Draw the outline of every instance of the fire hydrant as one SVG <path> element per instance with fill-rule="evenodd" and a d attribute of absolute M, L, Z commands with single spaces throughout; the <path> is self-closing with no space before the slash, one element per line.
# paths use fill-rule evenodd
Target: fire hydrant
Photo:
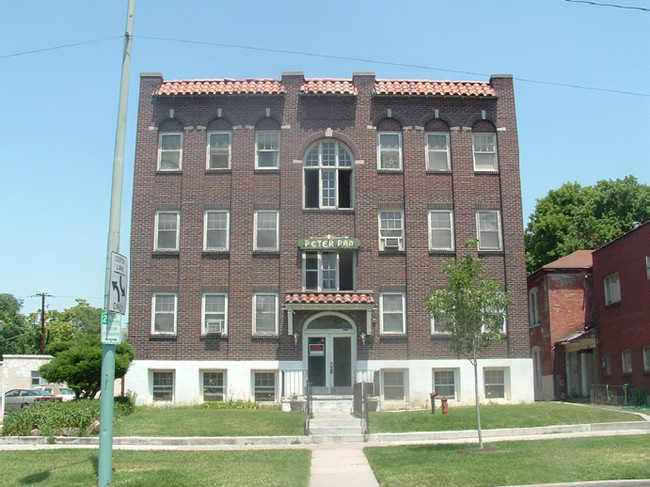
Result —
<path fill-rule="evenodd" d="M 437 391 L 436 393 L 435 391 L 430 393 L 430 397 L 431 403 L 432 414 L 435 414 L 435 398 L 437 395 Z"/>
<path fill-rule="evenodd" d="M 441 404 L 442 414 L 444 415 L 448 415 L 448 406 L 447 401 L 449 400 L 445 397 L 442 397 L 441 400 Z"/>

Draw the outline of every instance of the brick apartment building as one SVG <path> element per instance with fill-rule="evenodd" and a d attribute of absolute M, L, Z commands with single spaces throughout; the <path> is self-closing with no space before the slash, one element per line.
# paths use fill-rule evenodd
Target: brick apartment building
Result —
<path fill-rule="evenodd" d="M 373 73 L 355 73 L 351 79 L 309 79 L 294 71 L 276 79 L 166 81 L 160 74 L 141 74 L 133 197 L 129 335 L 137 355 L 126 377 L 126 388 L 136 392 L 138 403 L 171 402 L 185 404 L 224 399 L 253 399 L 280 402 L 302 393 L 308 379 L 317 395 L 350 395 L 354 381 L 373 382 L 383 408 L 426 405 L 432 389 L 458 403 L 473 402 L 473 375 L 470 363 L 449 351 L 449 337 L 437 329 L 425 309 L 424 298 L 433 287 L 444 285 L 443 262 L 457 255 L 467 239 L 477 238 L 486 273 L 499 279 L 514 298 L 503 325 L 508 341 L 491 347 L 479 362 L 481 397 L 498 402 L 533 401 L 532 366 L 529 351 L 517 131 L 512 76 L 494 75 L 489 82 L 378 80 Z"/>

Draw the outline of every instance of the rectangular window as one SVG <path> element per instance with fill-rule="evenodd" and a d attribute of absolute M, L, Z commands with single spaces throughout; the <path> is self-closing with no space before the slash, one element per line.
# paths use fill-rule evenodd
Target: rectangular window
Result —
<path fill-rule="evenodd" d="M 152 393 L 154 401 L 164 401 L 173 402 L 174 398 L 174 371 L 152 371 Z"/>
<path fill-rule="evenodd" d="M 456 374 L 454 369 L 449 370 L 433 370 L 433 391 L 437 392 L 438 399 L 445 397 L 454 400 L 456 399 L 456 393 L 455 378 Z"/>
<path fill-rule="evenodd" d="M 229 249 L 229 211 L 206 211 L 204 219 L 204 250 L 218 250 L 225 251 Z"/>
<path fill-rule="evenodd" d="M 381 333 L 389 334 L 393 333 L 397 334 L 401 334 L 405 333 L 404 293 L 381 293 L 380 299 Z"/>
<path fill-rule="evenodd" d="M 255 226 L 254 249 L 257 250 L 272 251 L 279 250 L 278 241 L 279 243 L 279 211 L 275 210 L 261 210 L 255 212 Z"/>
<path fill-rule="evenodd" d="M 231 132 L 213 132 L 208 134 L 207 161 L 207 169 L 226 169 L 230 168 L 231 162 Z"/>
<path fill-rule="evenodd" d="M 227 294 L 203 294 L 203 334 L 227 334 L 228 316 L 228 298 Z"/>
<path fill-rule="evenodd" d="M 354 289 L 354 251 L 341 251 L 337 252 L 303 252 L 303 289 L 317 291 L 343 290 L 348 291 Z"/>
<path fill-rule="evenodd" d="M 380 132 L 378 135 L 378 169 L 398 170 L 402 170 L 402 134 L 398 132 Z"/>
<path fill-rule="evenodd" d="M 505 398 L 505 373 L 503 369 L 484 369 L 485 397 L 486 399 Z"/>
<path fill-rule="evenodd" d="M 428 171 L 450 171 L 449 142 L 449 133 L 430 133 L 426 134 L 426 162 Z"/>
<path fill-rule="evenodd" d="M 481 210 L 476 213 L 477 228 L 478 250 L 502 250 L 500 211 L 497 210 Z"/>
<path fill-rule="evenodd" d="M 401 370 L 382 370 L 382 376 L 383 394 L 384 400 L 388 401 L 393 400 L 402 401 L 406 399 L 405 390 L 405 371 Z"/>
<path fill-rule="evenodd" d="M 642 352 L 643 354 L 644 372 L 650 372 L 650 347 L 644 347 Z"/>
<path fill-rule="evenodd" d="M 454 250 L 453 212 L 450 210 L 430 210 L 428 219 L 429 225 L 429 250 Z"/>
<path fill-rule="evenodd" d="M 155 227 L 156 225 L 155 234 L 154 250 L 174 251 L 179 249 L 179 227 L 180 213 L 177 211 L 160 211 L 156 213 Z"/>
<path fill-rule="evenodd" d="M 153 304 L 152 333 L 157 334 L 176 334 L 177 312 L 177 294 L 153 294 Z"/>
<path fill-rule="evenodd" d="M 609 353 L 603 353 L 602 358 L 602 363 L 603 375 L 606 376 L 611 376 L 611 354 Z"/>
<path fill-rule="evenodd" d="M 495 308 L 488 308 L 487 310 L 486 317 L 490 323 L 495 323 L 496 325 L 495 330 L 502 334 L 506 334 L 507 323 L 507 319 L 505 311 L 499 310 Z M 484 333 L 488 330 L 485 323 L 482 328 L 482 332 Z"/>
<path fill-rule="evenodd" d="M 379 212 L 379 250 L 404 250 L 404 216 L 402 210 L 383 210 Z"/>
<path fill-rule="evenodd" d="M 203 371 L 202 376 L 202 387 L 203 401 L 225 401 L 225 373 L 222 371 Z"/>
<path fill-rule="evenodd" d="M 529 311 L 529 323 L 530 327 L 538 326 L 540 323 L 539 311 L 538 300 L 538 287 L 530 288 L 528 297 Z"/>
<path fill-rule="evenodd" d="M 473 136 L 473 145 L 474 167 L 475 171 L 496 171 L 498 167 L 497 164 L 496 134 L 492 133 L 475 133 Z"/>
<path fill-rule="evenodd" d="M 182 159 L 183 133 L 160 133 L 159 138 L 158 161 L 158 171 L 178 171 L 182 169 Z"/>
<path fill-rule="evenodd" d="M 261 169 L 272 169 L 279 168 L 280 138 L 280 133 L 275 131 L 261 131 L 256 133 L 256 168 Z"/>
<path fill-rule="evenodd" d="M 255 401 L 276 401 L 276 372 L 254 372 L 254 395 Z"/>
<path fill-rule="evenodd" d="M 267 294 L 259 293 L 253 295 L 253 322 L 254 324 L 253 335 L 278 335 L 278 294 Z"/>
<path fill-rule="evenodd" d="M 605 304 L 607 305 L 621 301 L 620 280 L 620 275 L 618 271 L 604 278 Z"/>
<path fill-rule="evenodd" d="M 47 380 L 41 377 L 41 375 L 39 371 L 31 371 L 31 387 L 34 387 L 48 384 Z"/>
<path fill-rule="evenodd" d="M 449 334 L 450 332 L 445 330 L 443 320 L 440 319 L 436 320 L 435 317 L 431 316 L 431 333 L 434 334 Z"/>
<path fill-rule="evenodd" d="M 542 380 L 542 371 L 541 352 L 539 347 L 534 347 L 532 354 L 533 363 L 534 381 L 535 386 L 537 389 L 541 389 L 543 385 Z"/>
<path fill-rule="evenodd" d="M 632 372 L 632 357 L 631 350 L 625 350 L 621 352 L 622 369 L 622 373 L 625 374 L 631 374 Z"/>

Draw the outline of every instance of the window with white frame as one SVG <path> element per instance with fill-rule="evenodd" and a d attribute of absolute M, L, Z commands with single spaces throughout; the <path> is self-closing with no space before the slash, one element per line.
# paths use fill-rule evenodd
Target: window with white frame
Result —
<path fill-rule="evenodd" d="M 540 325 L 540 320 L 538 300 L 538 287 L 530 288 L 528 295 L 529 313 L 529 326 L 532 327 Z"/>
<path fill-rule="evenodd" d="M 48 384 L 47 380 L 41 376 L 40 371 L 31 371 L 31 387 L 34 387 Z"/>
<path fill-rule="evenodd" d="M 496 324 L 494 330 L 501 334 L 506 334 L 507 323 L 506 312 L 502 310 L 497 309 L 492 307 L 487 309 L 486 315 L 483 317 L 491 324 L 489 325 Z M 485 323 L 482 328 L 483 333 L 487 332 L 488 327 Z"/>
<path fill-rule="evenodd" d="M 279 211 L 275 210 L 260 210 L 255 212 L 255 220 L 254 224 L 255 228 L 254 243 L 254 250 L 273 251 L 279 250 Z"/>
<path fill-rule="evenodd" d="M 456 370 L 452 369 L 433 369 L 433 391 L 437 393 L 438 398 L 446 397 L 448 399 L 456 400 Z"/>
<path fill-rule="evenodd" d="M 256 168 L 261 169 L 275 169 L 279 168 L 280 140 L 280 132 L 276 131 L 258 131 L 256 134 Z"/>
<path fill-rule="evenodd" d="M 229 249 L 229 211 L 221 210 L 211 210 L 205 212 L 204 227 L 204 250 L 221 251 L 225 251 Z"/>
<path fill-rule="evenodd" d="M 429 232 L 429 250 L 454 250 L 454 239 L 453 216 L 453 211 L 449 210 L 430 210 L 428 216 Z"/>
<path fill-rule="evenodd" d="M 231 132 L 210 132 L 208 135 L 207 160 L 207 169 L 229 169 L 231 165 Z"/>
<path fill-rule="evenodd" d="M 607 305 L 621 301 L 620 280 L 620 272 L 616 272 L 611 274 L 604 278 L 605 305 Z"/>
<path fill-rule="evenodd" d="M 353 159 L 351 153 L 339 142 L 329 139 L 325 139 L 312 146 L 307 153 L 304 163 L 304 208 L 339 209 L 353 208 Z"/>
<path fill-rule="evenodd" d="M 152 395 L 154 401 L 160 401 L 173 402 L 174 398 L 174 371 L 152 371 Z"/>
<path fill-rule="evenodd" d="M 478 246 L 478 250 L 502 250 L 501 229 L 501 223 L 500 212 L 497 210 L 481 210 L 476 212 L 477 232 Z"/>
<path fill-rule="evenodd" d="M 254 324 L 253 335 L 278 335 L 278 295 L 274 293 L 256 293 L 253 297 L 253 322 Z"/>
<path fill-rule="evenodd" d="M 498 167 L 497 164 L 497 154 L 496 133 L 473 133 L 473 147 L 474 167 L 475 171 L 496 171 Z"/>
<path fill-rule="evenodd" d="M 611 354 L 609 353 L 603 353 L 602 356 L 602 363 L 603 375 L 606 376 L 611 376 Z"/>
<path fill-rule="evenodd" d="M 174 293 L 158 293 L 153 295 L 152 302 L 153 300 L 152 307 L 153 311 L 152 315 L 152 333 L 157 334 L 176 334 L 177 314 L 177 295 Z"/>
<path fill-rule="evenodd" d="M 445 331 L 444 321 L 443 317 L 439 316 L 437 320 L 434 316 L 431 316 L 431 333 L 434 334 L 449 334 L 450 332 L 446 330 Z"/>
<path fill-rule="evenodd" d="M 631 350 L 625 350 L 621 352 L 622 372 L 624 374 L 631 374 L 632 372 L 632 357 Z"/>
<path fill-rule="evenodd" d="M 388 334 L 401 334 L 405 333 L 405 297 L 403 293 L 382 293 L 380 296 L 381 333 Z"/>
<path fill-rule="evenodd" d="M 650 372 L 650 347 L 643 347 L 642 352 L 643 354 L 644 372 Z"/>
<path fill-rule="evenodd" d="M 404 250 L 404 215 L 402 210 L 381 210 L 379 213 L 379 250 Z"/>
<path fill-rule="evenodd" d="M 449 133 L 444 132 L 434 133 L 436 132 L 426 133 L 426 166 L 428 171 L 450 171 L 450 154 Z"/>
<path fill-rule="evenodd" d="M 276 401 L 276 375 L 275 371 L 258 371 L 253 373 L 254 388 L 253 392 L 255 401 Z"/>
<path fill-rule="evenodd" d="M 541 351 L 539 347 L 533 347 L 532 353 L 533 365 L 534 380 L 535 388 L 540 389 L 542 388 L 542 374 Z"/>
<path fill-rule="evenodd" d="M 402 134 L 399 132 L 378 132 L 378 169 L 385 170 L 402 170 Z"/>
<path fill-rule="evenodd" d="M 382 380 L 383 398 L 387 401 L 401 401 L 406 400 L 406 381 L 405 377 L 406 375 L 404 370 L 382 370 Z"/>
<path fill-rule="evenodd" d="M 154 250 L 174 251 L 179 249 L 179 232 L 180 212 L 176 211 L 160 211 L 156 213 L 155 226 L 155 237 Z"/>
<path fill-rule="evenodd" d="M 354 251 L 340 251 L 336 252 L 316 251 L 308 251 L 303 253 L 303 288 L 307 290 L 320 291 L 341 290 L 349 291 L 354 289 Z"/>
<path fill-rule="evenodd" d="M 227 334 L 228 316 L 228 296 L 224 293 L 207 293 L 203 295 L 203 334 Z"/>
<path fill-rule="evenodd" d="M 160 133 L 159 137 L 158 160 L 158 171 L 180 171 L 182 168 L 183 144 L 183 133 Z"/>
<path fill-rule="evenodd" d="M 484 369 L 484 376 L 485 398 L 489 400 L 490 399 L 505 398 L 506 383 L 505 382 L 505 371 L 502 369 Z"/>
<path fill-rule="evenodd" d="M 226 396 L 225 393 L 225 371 L 202 371 L 202 393 L 203 401 L 224 401 Z"/>

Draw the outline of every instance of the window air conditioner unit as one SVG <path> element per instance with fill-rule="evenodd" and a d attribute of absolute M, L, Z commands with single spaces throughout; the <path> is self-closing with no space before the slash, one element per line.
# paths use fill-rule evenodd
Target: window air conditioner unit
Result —
<path fill-rule="evenodd" d="M 389 238 L 384 238 L 384 246 L 387 250 L 389 248 L 393 249 L 397 249 L 400 247 L 401 239 L 402 238 L 396 237 L 391 237 Z"/>
<path fill-rule="evenodd" d="M 224 320 L 207 320 L 206 323 L 206 333 L 209 334 L 223 334 L 224 330 Z"/>

